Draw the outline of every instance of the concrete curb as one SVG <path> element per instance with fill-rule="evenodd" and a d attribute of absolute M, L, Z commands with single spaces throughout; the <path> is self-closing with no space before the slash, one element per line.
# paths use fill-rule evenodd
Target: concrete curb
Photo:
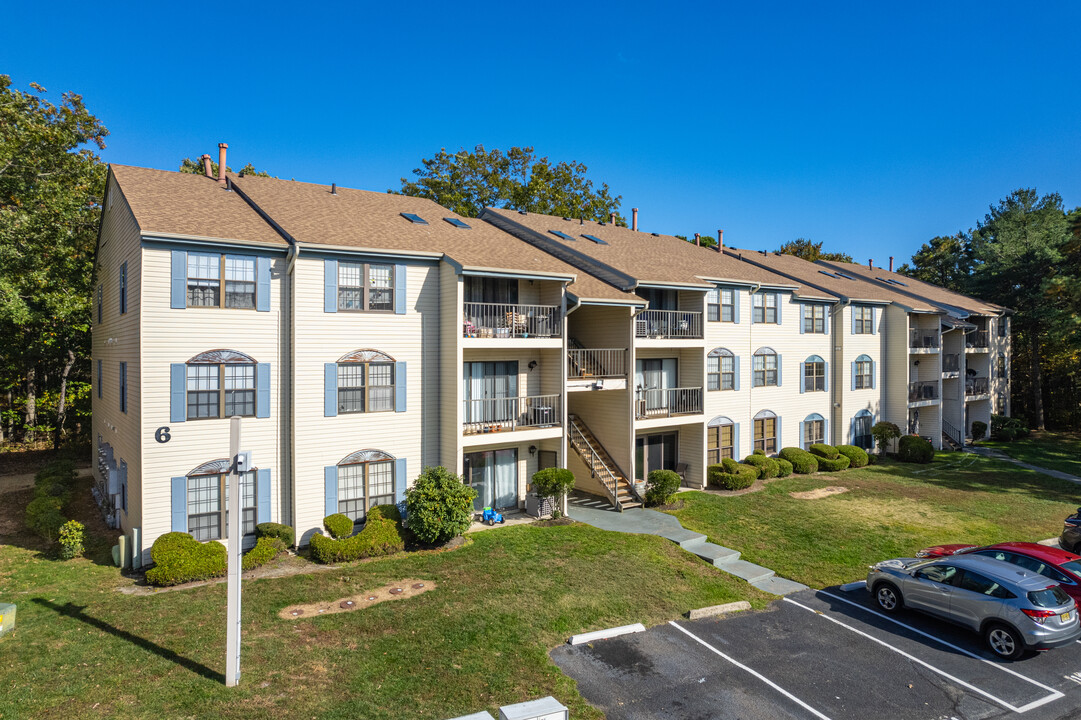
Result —
<path fill-rule="evenodd" d="M 575 635 L 568 640 L 568 644 L 572 645 L 578 645 L 598 640 L 607 639 L 627 634 L 644 632 L 646 628 L 640 623 L 629 625 Z"/>
<path fill-rule="evenodd" d="M 1050 547 L 1057 548 L 1061 549 L 1060 540 L 1058 537 L 1054 537 L 1039 541 L 1037 544 Z"/>
<path fill-rule="evenodd" d="M 738 601 L 729 603 L 690 610 L 687 614 L 688 619 L 692 620 L 751 609 L 750 603 L 746 601 Z"/>
<path fill-rule="evenodd" d="M 860 580 L 841 585 L 840 590 L 844 592 L 852 592 L 856 590 L 866 588 L 866 580 Z"/>

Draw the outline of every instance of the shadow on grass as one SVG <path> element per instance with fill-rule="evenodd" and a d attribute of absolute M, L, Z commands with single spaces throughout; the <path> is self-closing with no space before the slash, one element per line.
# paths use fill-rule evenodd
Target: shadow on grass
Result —
<path fill-rule="evenodd" d="M 1081 503 L 1081 486 L 1001 461 L 991 460 L 977 455 L 955 453 L 936 454 L 933 464 L 914 465 L 891 461 L 879 464 L 876 468 L 885 474 L 923 482 L 929 485 L 945 489 L 994 493 L 1012 493 L 1023 492 L 1029 496 L 1043 500 L 1076 504 Z"/>
<path fill-rule="evenodd" d="M 135 645 L 166 660 L 173 662 L 198 675 L 216 682 L 224 682 L 224 673 L 215 671 L 199 663 L 184 657 L 169 649 L 161 646 L 151 641 L 115 627 L 84 612 L 86 606 L 79 606 L 69 602 L 62 605 L 40 598 L 33 598 L 32 601 L 43 607 L 54 611 L 63 616 L 73 618 Z"/>

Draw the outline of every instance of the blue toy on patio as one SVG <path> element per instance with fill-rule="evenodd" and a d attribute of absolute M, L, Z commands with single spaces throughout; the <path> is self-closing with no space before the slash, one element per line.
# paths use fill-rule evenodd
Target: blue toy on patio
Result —
<path fill-rule="evenodd" d="M 490 507 L 485 507 L 483 511 L 482 521 L 485 522 L 490 526 L 494 525 L 496 522 L 503 523 L 505 522 L 503 515 L 495 511 Z"/>

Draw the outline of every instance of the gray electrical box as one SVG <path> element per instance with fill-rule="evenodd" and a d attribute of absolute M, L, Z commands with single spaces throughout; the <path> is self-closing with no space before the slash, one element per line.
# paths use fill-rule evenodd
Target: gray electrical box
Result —
<path fill-rule="evenodd" d="M 0 603 L 0 637 L 14 630 L 16 618 L 16 605 L 7 603 Z"/>
<path fill-rule="evenodd" d="M 568 720 L 569 716 L 567 708 L 557 701 L 554 697 L 550 696 L 536 700 L 500 707 L 500 720 Z"/>
<path fill-rule="evenodd" d="M 495 720 L 489 713 L 485 711 L 481 711 L 473 714 L 452 719 L 453 720 Z"/>

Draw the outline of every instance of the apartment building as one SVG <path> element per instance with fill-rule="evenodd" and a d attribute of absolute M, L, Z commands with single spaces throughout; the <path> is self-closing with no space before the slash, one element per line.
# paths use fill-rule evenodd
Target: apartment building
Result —
<path fill-rule="evenodd" d="M 111 523 L 131 536 L 136 565 L 148 561 L 152 541 L 167 531 L 183 531 L 207 542 L 224 539 L 229 417 L 241 416 L 243 449 L 252 450 L 255 468 L 242 479 L 245 543 L 251 543 L 258 522 L 275 521 L 294 526 L 303 545 L 328 513 L 343 512 L 361 524 L 372 505 L 399 501 L 424 466 L 445 465 L 478 491 L 476 507 L 522 507 L 533 472 L 544 467 L 570 467 L 580 488 L 623 508 L 640 505 L 643 481 L 653 468 L 674 469 L 689 487 L 703 487 L 709 463 L 819 441 L 869 443 L 870 423 L 914 408 L 890 404 L 909 391 L 914 356 L 933 367 L 937 389 L 991 364 L 992 352 L 1009 352 L 1008 339 L 982 352 L 977 326 L 1006 328 L 1000 310 L 966 299 L 915 301 L 924 288 L 781 258 L 698 247 L 677 238 L 575 219 L 489 208 L 480 219 L 464 218 L 426 199 L 223 173 L 219 178 L 121 166 L 110 167 L 95 269 L 93 426 L 96 439 L 96 493 Z M 969 343 L 957 377 L 945 376 L 937 347 L 920 346 L 891 361 L 892 325 L 903 339 L 926 324 L 929 332 L 949 324 L 955 343 Z M 984 418 L 987 397 L 966 393 L 969 420 Z M 922 405 L 921 435 L 936 423 Z"/>

